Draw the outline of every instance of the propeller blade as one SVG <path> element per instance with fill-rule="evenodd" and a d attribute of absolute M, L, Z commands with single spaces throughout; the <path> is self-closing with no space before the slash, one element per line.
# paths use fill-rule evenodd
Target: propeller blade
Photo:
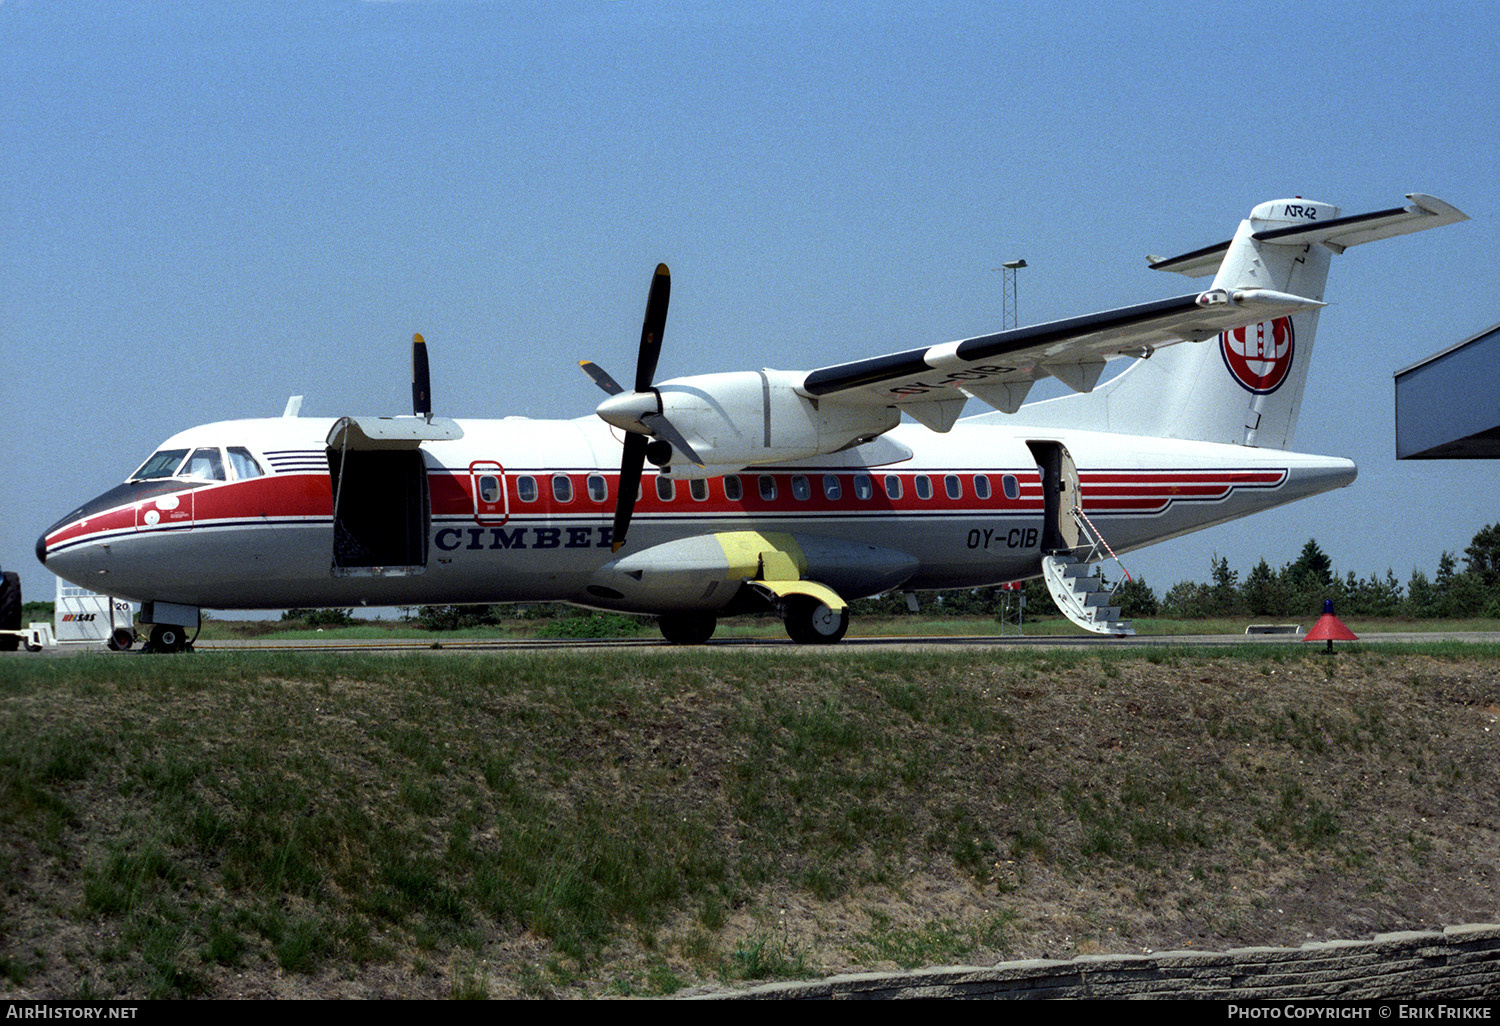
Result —
<path fill-rule="evenodd" d="M 583 370 L 599 388 L 611 396 L 623 393 L 624 389 L 603 369 L 590 360 L 579 361 L 579 365 Z"/>
<path fill-rule="evenodd" d="M 428 356 L 425 341 L 420 334 L 414 334 L 412 346 L 412 391 L 414 412 L 415 416 L 430 417 L 432 412 L 430 390 L 430 378 Z"/>
<path fill-rule="evenodd" d="M 632 515 L 642 475 L 646 451 L 650 439 L 645 434 L 627 433 L 625 437 L 618 492 L 612 532 L 612 552 L 617 552 L 625 544 L 626 534 Z"/>
<path fill-rule="evenodd" d="M 635 391 L 643 392 L 651 389 L 659 357 L 670 293 L 670 271 L 664 263 L 656 268 L 649 293 L 642 331 L 635 382 Z"/>
<path fill-rule="evenodd" d="M 670 293 L 670 271 L 664 263 L 657 265 L 649 291 L 637 363 L 634 392 L 622 402 L 626 409 L 623 415 L 645 426 L 664 425 L 673 435 L 666 440 L 670 443 L 682 437 L 656 413 L 649 414 L 657 419 L 650 425 L 632 409 L 648 399 L 660 410 L 660 400 L 652 385 L 660 353 Z M 625 434 L 618 492 L 612 530 L 612 551 L 617 553 L 625 543 L 639 488 L 647 452 L 652 439 L 630 427 Z M 599 387 L 613 397 L 624 394 L 624 390 L 602 369 L 588 361 L 581 361 L 580 365 Z M 608 422 L 615 423 L 607 413 L 620 404 L 611 399 L 602 404 L 599 412 Z M 692 453 L 683 439 L 684 452 Z"/>
<path fill-rule="evenodd" d="M 667 442 L 699 466 L 704 466 L 705 462 L 696 452 L 683 436 L 663 414 L 644 414 L 640 419 L 641 423 L 650 429 L 654 436 Z"/>

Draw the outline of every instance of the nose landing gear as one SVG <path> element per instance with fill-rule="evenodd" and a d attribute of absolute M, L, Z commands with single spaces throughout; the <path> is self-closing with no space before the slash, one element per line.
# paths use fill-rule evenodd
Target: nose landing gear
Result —
<path fill-rule="evenodd" d="M 152 627 L 147 645 L 142 651 L 161 653 L 178 653 L 187 649 L 190 644 L 183 627 L 169 624 L 159 624 Z"/>

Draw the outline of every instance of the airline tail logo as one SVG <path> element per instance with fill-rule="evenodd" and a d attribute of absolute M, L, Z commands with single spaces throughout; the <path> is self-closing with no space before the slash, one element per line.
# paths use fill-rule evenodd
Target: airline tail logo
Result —
<path fill-rule="evenodd" d="M 1226 367 L 1237 383 L 1252 394 L 1267 394 L 1276 391 L 1286 379 L 1292 364 L 1294 349 L 1294 330 L 1290 318 L 1282 318 L 1220 333 L 1220 348 Z"/>

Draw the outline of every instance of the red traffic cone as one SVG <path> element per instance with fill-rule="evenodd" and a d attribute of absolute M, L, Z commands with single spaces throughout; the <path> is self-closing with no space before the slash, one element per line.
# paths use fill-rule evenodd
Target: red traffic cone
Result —
<path fill-rule="evenodd" d="M 1303 641 L 1326 641 L 1327 645 L 1326 651 L 1332 653 L 1334 640 L 1349 641 L 1358 640 L 1356 635 L 1343 624 L 1334 613 L 1332 600 L 1325 600 L 1323 613 L 1312 629 L 1304 636 Z"/>

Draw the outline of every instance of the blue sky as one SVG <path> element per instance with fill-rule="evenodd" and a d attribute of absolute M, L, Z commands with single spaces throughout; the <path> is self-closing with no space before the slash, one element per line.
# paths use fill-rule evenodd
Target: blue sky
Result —
<path fill-rule="evenodd" d="M 1362 474 L 1352 488 L 1138 553 L 1126 562 L 1157 589 L 1206 576 L 1214 552 L 1245 570 L 1261 557 L 1279 566 L 1315 536 L 1343 573 L 1426 570 L 1500 515 L 1500 474 L 1487 462 L 1398 463 L 1394 458 L 1392 372 L 1496 322 L 1500 8 L 1491 3 L 1236 3 L 1074 4 L 321 2 L 177 3 L 0 0 L 0 342 L 5 352 L 0 565 L 21 571 L 29 597 L 51 597 L 52 580 L 31 555 L 37 533 L 76 503 L 123 479 L 165 436 L 194 423 L 280 413 L 289 393 L 306 394 L 306 415 L 407 413 L 410 333 L 428 337 L 438 412 L 455 416 L 581 416 L 600 399 L 575 362 L 585 356 L 628 376 L 652 267 L 669 262 L 675 282 L 660 376 L 760 367 L 803 368 L 973 335 L 1000 327 L 1000 261 L 1024 256 L 1018 306 L 1023 324 L 1179 294 L 1186 281 L 1145 270 L 1145 253 L 1179 253 L 1224 239 L 1257 202 L 1297 194 L 1358 212 L 1394 206 L 1412 190 L 1443 197 L 1474 218 L 1465 224 L 1358 248 L 1336 259 L 1296 447 L 1355 458 Z"/>

